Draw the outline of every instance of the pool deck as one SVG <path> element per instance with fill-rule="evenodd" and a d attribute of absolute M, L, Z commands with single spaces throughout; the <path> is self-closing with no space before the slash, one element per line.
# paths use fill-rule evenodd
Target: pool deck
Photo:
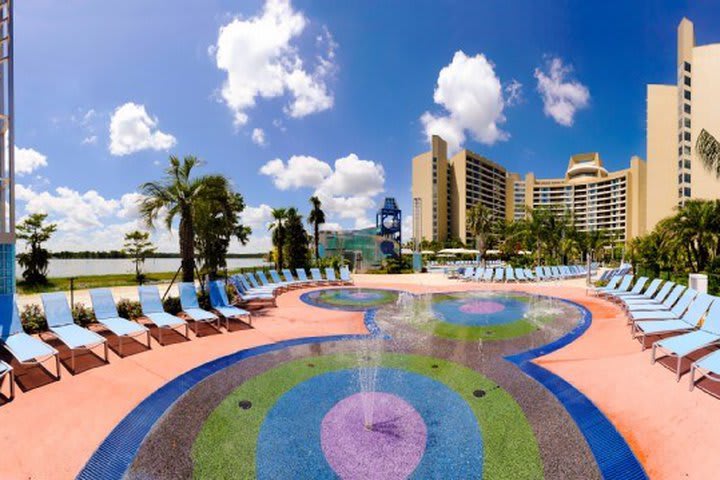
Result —
<path fill-rule="evenodd" d="M 256 312 L 252 330 L 235 323 L 231 333 L 209 334 L 186 341 L 180 337 L 167 337 L 170 344 L 161 347 L 155 339 L 149 352 L 138 346 L 127 348 L 128 355 L 121 359 L 111 348 L 109 364 L 105 365 L 90 353 L 78 356 L 78 374 L 72 375 L 63 364 L 63 380 L 55 381 L 39 369 L 15 366 L 22 388 L 16 389 L 15 401 L 0 405 L 0 479 L 73 479 L 97 447 L 118 422 L 149 394 L 183 372 L 212 359 L 247 348 L 293 338 L 365 332 L 362 313 L 318 309 L 303 304 L 298 298 L 305 289 L 287 292 L 278 298 L 278 307 Z M 585 306 L 593 313 L 593 324 L 584 335 L 566 347 L 535 361 L 572 384 L 593 401 L 623 434 L 652 479 L 705 479 L 720 476 L 720 458 L 715 449 L 720 433 L 720 400 L 698 389 L 689 393 L 687 374 L 676 384 L 674 373 L 658 364 L 651 365 L 649 350 L 642 352 L 638 342 L 631 339 L 622 311 L 611 303 L 586 295 L 583 280 L 572 280 L 547 284 L 479 284 L 449 280 L 438 274 L 416 275 L 356 275 L 356 286 L 396 288 L 417 292 L 476 290 L 512 290 L 543 294 L 569 299 Z M 115 289 L 116 298 L 136 298 L 135 289 Z M 61 350 L 62 359 L 69 357 L 69 352 Z M 83 292 L 78 292 L 76 300 L 83 301 Z M 207 326 L 201 333 L 212 333 Z"/>

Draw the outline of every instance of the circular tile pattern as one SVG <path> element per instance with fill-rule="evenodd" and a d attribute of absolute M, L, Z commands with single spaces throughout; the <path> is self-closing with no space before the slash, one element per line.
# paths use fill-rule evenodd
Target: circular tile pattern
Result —
<path fill-rule="evenodd" d="M 311 305 L 326 308 L 359 311 L 376 308 L 397 302 L 399 292 L 391 290 L 363 288 L 328 288 L 307 292 L 300 297 L 302 301 Z"/>

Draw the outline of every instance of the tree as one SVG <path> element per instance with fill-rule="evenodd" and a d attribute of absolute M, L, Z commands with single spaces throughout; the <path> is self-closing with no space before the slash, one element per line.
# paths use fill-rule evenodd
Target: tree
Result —
<path fill-rule="evenodd" d="M 608 238 L 607 233 L 603 230 L 598 230 L 594 229 L 587 232 L 581 237 L 584 244 L 584 249 L 587 253 L 587 283 L 591 284 L 591 266 L 593 259 L 598 253 L 602 252 L 603 248 L 608 244 Z"/>
<path fill-rule="evenodd" d="M 688 266 L 698 272 L 705 270 L 711 259 L 711 255 L 716 249 L 716 244 L 718 240 L 717 221 L 717 210 L 715 202 L 700 200 L 687 200 L 683 206 L 679 208 L 678 212 L 666 226 L 685 249 L 687 253 Z"/>
<path fill-rule="evenodd" d="M 192 169 L 201 165 L 201 161 L 193 156 L 185 156 L 181 162 L 176 156 L 170 156 L 170 164 L 165 172 L 165 176 L 162 180 L 155 182 L 148 182 L 141 185 L 140 190 L 143 195 L 140 205 L 140 213 L 149 228 L 154 228 L 154 221 L 163 213 L 165 226 L 170 230 L 176 217 L 180 217 L 179 226 L 179 247 L 180 251 L 183 282 L 192 282 L 194 278 L 195 261 L 194 256 L 195 233 L 193 219 L 193 210 L 196 204 L 208 186 L 208 176 L 191 178 Z"/>
<path fill-rule="evenodd" d="M 126 233 L 124 239 L 125 241 L 123 251 L 126 255 L 130 256 L 135 266 L 136 280 L 139 284 L 142 280 L 141 268 L 145 261 L 147 256 L 155 252 L 156 248 L 149 239 L 150 233 L 137 230 Z"/>
<path fill-rule="evenodd" d="M 480 203 L 476 203 L 468 212 L 466 225 L 469 232 L 475 237 L 476 247 L 480 252 L 480 257 L 484 258 L 487 248 L 488 240 L 493 228 L 494 218 L 491 210 Z"/>
<path fill-rule="evenodd" d="M 272 233 L 272 242 L 276 250 L 276 254 L 275 258 L 276 262 L 276 267 L 278 270 L 282 269 L 284 264 L 283 253 L 285 242 L 285 222 L 287 215 L 287 210 L 284 208 L 276 208 L 272 210 L 273 222 L 270 224 L 269 229 Z"/>
<path fill-rule="evenodd" d="M 696 143 L 696 150 L 706 169 L 714 173 L 717 178 L 720 178 L 720 142 L 712 135 L 703 128 L 698 136 Z"/>
<path fill-rule="evenodd" d="M 317 196 L 310 197 L 310 202 L 312 205 L 312 209 L 308 218 L 308 223 L 314 226 L 314 236 L 313 238 L 315 251 L 314 251 L 316 263 L 319 259 L 319 226 L 326 222 L 325 213 L 321 208 L 322 204 L 320 200 Z"/>
<path fill-rule="evenodd" d="M 285 222 L 285 256 L 288 268 L 294 270 L 298 268 L 307 268 L 309 256 L 308 242 L 308 236 L 302 221 L 302 217 L 295 208 L 290 208 L 286 211 Z"/>
<path fill-rule="evenodd" d="M 57 224 L 44 224 L 48 214 L 35 213 L 28 217 L 16 227 L 17 237 L 18 238 L 26 241 L 26 251 L 17 256 L 20 266 L 24 268 L 23 277 L 26 282 L 33 285 L 40 284 L 45 284 L 47 280 L 46 276 L 49 263 L 49 252 L 43 247 L 43 243 L 47 242 L 57 229 Z"/>
<path fill-rule="evenodd" d="M 206 176 L 206 188 L 193 207 L 193 224 L 195 228 L 195 250 L 202 269 L 212 279 L 218 278 L 220 270 L 227 267 L 226 259 L 231 240 L 235 237 L 243 246 L 247 243 L 251 231 L 249 227 L 242 225 L 240 215 L 244 211 L 245 205 L 242 195 L 234 191 L 227 177 L 216 175 Z"/>

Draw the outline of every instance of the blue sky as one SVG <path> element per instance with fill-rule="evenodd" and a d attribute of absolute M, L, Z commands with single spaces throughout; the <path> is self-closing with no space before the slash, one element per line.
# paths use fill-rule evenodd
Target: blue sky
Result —
<path fill-rule="evenodd" d="M 44 211 L 61 226 L 51 248 L 104 250 L 121 246 L 123 233 L 137 226 L 137 185 L 160 177 L 168 155 L 195 154 L 207 162 L 202 171 L 228 174 L 249 205 L 246 220 L 255 230 L 250 246 L 235 251 L 265 251 L 269 245 L 265 225 L 271 207 L 296 206 L 306 213 L 309 196 L 316 192 L 325 200 L 331 225 L 365 226 L 384 196 L 396 196 L 407 215 L 410 211 L 410 158 L 427 149 L 427 132 L 440 132 L 519 173 L 533 171 L 541 177 L 563 175 L 570 154 L 598 150 L 609 169 L 624 168 L 633 154 L 645 156 L 645 84 L 673 82 L 677 24 L 684 15 L 694 21 L 698 44 L 720 42 L 720 9 L 711 2 L 568 2 L 292 1 L 270 0 L 179 2 L 129 0 L 121 1 L 36 0 L 15 5 L 16 145 L 24 173 L 18 175 L 18 217 L 34 211 Z M 176 251 L 177 237 L 159 230 L 153 236 L 164 251 Z"/>

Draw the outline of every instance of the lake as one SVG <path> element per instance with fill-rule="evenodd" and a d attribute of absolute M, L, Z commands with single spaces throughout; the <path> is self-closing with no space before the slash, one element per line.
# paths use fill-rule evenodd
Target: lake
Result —
<path fill-rule="evenodd" d="M 48 278 L 61 277 L 120 274 L 127 274 L 134 273 L 134 265 L 130 259 L 51 259 L 48 270 Z M 146 260 L 143 267 L 143 273 L 175 272 L 180 266 L 180 258 L 152 258 Z M 264 265 L 263 258 L 231 258 L 227 260 L 228 269 L 255 267 Z M 23 269 L 16 263 L 16 278 L 21 279 Z"/>

